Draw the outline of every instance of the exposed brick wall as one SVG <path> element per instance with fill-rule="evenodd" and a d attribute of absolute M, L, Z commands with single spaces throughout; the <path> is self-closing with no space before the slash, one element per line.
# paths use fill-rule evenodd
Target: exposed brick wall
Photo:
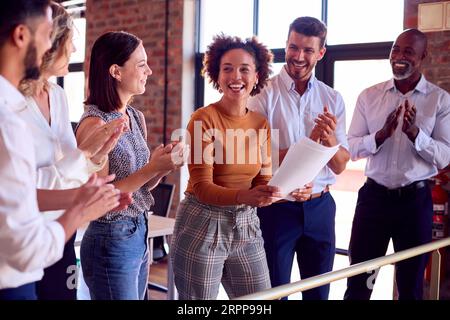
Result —
<path fill-rule="evenodd" d="M 164 81 L 165 27 L 165 0 L 87 0 L 86 19 L 87 17 L 86 61 L 89 61 L 90 50 L 96 38 L 106 31 L 117 30 L 124 30 L 135 34 L 143 40 L 149 59 L 149 65 L 153 72 L 147 84 L 147 89 L 144 95 L 136 97 L 133 105 L 144 112 L 147 124 L 150 148 L 162 143 L 163 135 Z M 169 21 L 168 90 L 167 137 L 169 140 L 172 130 L 181 127 L 181 86 L 182 52 L 183 0 L 169 0 Z M 446 90 L 450 92 L 450 31 L 427 33 L 429 41 L 429 56 L 424 65 L 423 71 L 428 79 Z M 435 0 L 405 0 L 404 28 L 417 27 L 418 3 L 439 2 Z M 176 184 L 178 190 L 180 177 L 177 172 L 168 177 L 167 182 Z M 173 203 L 173 208 L 177 207 L 179 200 L 179 193 L 177 189 Z M 86 63 L 86 75 L 88 66 Z M 171 215 L 175 215 L 173 209 Z"/>
<path fill-rule="evenodd" d="M 423 66 L 423 71 L 428 80 L 434 83 L 444 89 L 450 92 L 450 31 L 443 31 L 439 32 L 427 32 L 428 42 L 428 52 L 429 54 Z M 443 2 L 445 1 L 431 0 L 405 0 L 404 28 L 417 28 L 418 24 L 418 4 L 422 3 L 439 2 Z"/>
<path fill-rule="evenodd" d="M 148 63 L 153 72 L 152 76 L 148 80 L 145 94 L 135 97 L 133 105 L 144 113 L 147 125 L 149 146 L 153 148 L 163 142 L 164 104 L 165 40 L 165 18 L 166 0 L 86 0 L 86 18 L 87 22 L 86 33 L 86 62 L 89 61 L 90 51 L 95 40 L 106 31 L 123 30 L 134 34 L 142 39 L 148 56 Z M 182 50 L 183 0 L 169 0 L 168 58 L 168 85 L 167 126 L 166 135 L 169 140 L 171 132 L 181 126 L 181 86 Z M 174 210 L 179 203 L 179 173 L 177 172 L 167 177 L 166 182 L 176 184 L 176 189 L 171 216 L 175 214 Z M 88 75 L 88 63 L 84 66 Z"/>

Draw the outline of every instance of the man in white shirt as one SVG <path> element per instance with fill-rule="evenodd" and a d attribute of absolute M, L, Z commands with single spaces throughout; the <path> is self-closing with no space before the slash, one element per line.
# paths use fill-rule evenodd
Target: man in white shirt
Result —
<path fill-rule="evenodd" d="M 348 148 L 345 131 L 345 106 L 340 94 L 316 78 L 312 73 L 318 61 L 322 59 L 325 53 L 326 27 L 321 21 L 311 17 L 301 17 L 294 20 L 290 26 L 286 46 L 286 64 L 278 75 L 272 78 L 267 87 L 249 101 L 249 109 L 262 113 L 268 118 L 271 128 L 279 131 L 279 156 L 282 161 L 289 147 L 303 137 L 308 137 L 327 146 L 333 146 L 340 144 L 339 150 L 314 180 L 312 194 L 306 200 L 300 193 L 295 201 L 279 202 L 258 210 L 271 279 L 272 287 L 289 283 L 294 255 L 296 252 L 301 278 L 303 279 L 327 272 L 332 270 L 335 252 L 335 203 L 328 189 L 335 181 L 335 176 L 343 171 L 349 158 Z M 323 300 L 328 298 L 329 285 L 302 292 L 304 300 Z"/>
<path fill-rule="evenodd" d="M 111 185 L 104 185 L 109 179 L 102 180 L 92 177 L 88 183 L 78 191 L 44 191 L 36 192 L 36 168 L 32 143 L 33 138 L 28 131 L 25 123 L 16 116 L 14 111 L 25 106 L 25 99 L 16 88 L 22 78 L 36 78 L 39 74 L 39 65 L 43 55 L 50 47 L 50 34 L 52 27 L 51 11 L 48 0 L 2 0 L 0 4 L 0 182 L 0 299 L 35 299 L 34 282 L 42 277 L 43 269 L 60 259 L 63 253 L 64 244 L 74 233 L 77 227 L 100 216 L 119 205 L 119 191 Z M 45 221 L 38 211 L 59 209 L 69 208 L 57 221 Z M 44 201 L 37 203 L 37 197 Z"/>
<path fill-rule="evenodd" d="M 392 237 L 395 252 L 405 250 L 431 241 L 432 231 L 432 203 L 431 194 L 427 179 L 436 175 L 439 169 L 446 167 L 450 161 L 450 96 L 447 92 L 427 81 L 420 71 L 421 65 L 427 54 L 427 40 L 425 34 L 415 29 L 407 29 L 398 36 L 391 50 L 390 59 L 393 75 L 392 79 L 365 89 L 358 98 L 348 135 L 352 160 L 363 158 L 368 159 L 365 171 L 368 180 L 359 191 L 349 248 L 350 262 L 353 264 L 385 255 L 389 241 Z M 422 300 L 424 270 L 428 255 L 422 255 L 397 263 L 396 268 L 396 279 L 400 300 Z M 376 275 L 376 270 L 349 278 L 345 299 L 362 300 L 370 299 Z"/>

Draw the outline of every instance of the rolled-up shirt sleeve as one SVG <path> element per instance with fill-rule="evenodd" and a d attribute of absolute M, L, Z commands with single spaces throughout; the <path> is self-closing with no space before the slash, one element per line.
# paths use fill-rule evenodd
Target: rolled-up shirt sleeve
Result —
<path fill-rule="evenodd" d="M 342 97 L 339 93 L 337 93 L 336 102 L 336 113 L 335 115 L 337 119 L 337 126 L 335 132 L 336 138 L 338 142 L 343 147 L 348 150 L 349 148 L 346 131 L 346 119 L 345 106 L 344 101 Z"/>
<path fill-rule="evenodd" d="M 38 210 L 37 204 L 35 178 L 34 151 L 27 142 L 33 138 L 27 132 L 23 123 L 16 121 L 6 121 L 0 124 L 0 179 L 1 183 L 0 190 L 0 259 L 12 267 L 22 272 L 26 272 L 46 267 L 54 263 L 62 257 L 65 240 L 65 231 L 59 223 L 45 221 Z"/>
<path fill-rule="evenodd" d="M 441 108 L 436 116 L 436 120 L 431 137 L 427 135 L 424 131 L 420 129 L 414 144 L 415 149 L 422 158 L 435 166 L 439 169 L 442 169 L 448 166 L 450 162 L 450 104 L 448 96 L 447 97 L 446 102 L 442 104 Z"/>
<path fill-rule="evenodd" d="M 63 158 L 53 164 L 53 165 L 37 168 L 37 188 L 44 189 L 66 189 L 79 187 L 88 180 L 88 176 L 89 168 L 87 160 L 82 151 L 76 148 L 65 154 Z"/>
<path fill-rule="evenodd" d="M 46 158 L 41 154 L 42 159 L 39 161 L 43 164 L 41 166 L 38 159 L 37 179 L 36 182 L 37 188 L 46 189 L 66 189 L 79 187 L 87 181 L 90 173 L 101 170 L 91 165 L 83 152 L 77 148 L 77 143 L 70 123 L 68 111 L 68 105 L 64 91 L 56 85 L 52 85 L 52 89 L 51 93 L 58 105 L 59 112 L 54 114 L 57 118 L 52 121 L 57 121 L 59 130 L 57 131 L 58 137 L 57 141 L 50 149 L 48 138 L 43 135 L 40 131 L 36 132 L 35 141 L 35 146 L 41 143 L 44 149 L 42 152 L 51 155 L 56 150 L 61 149 L 57 154 L 56 159 Z"/>
<path fill-rule="evenodd" d="M 36 162 L 38 167 L 36 184 L 39 189 L 66 189 L 77 188 L 89 179 L 89 174 L 101 170 L 89 161 L 81 150 L 77 148 L 77 142 L 75 138 L 69 116 L 69 108 L 66 95 L 61 87 L 55 84 L 51 84 L 50 96 L 54 107 L 58 109 L 52 113 L 53 118 L 52 121 L 56 121 L 56 130 L 53 134 L 57 135 L 57 139 L 53 141 L 53 137 L 45 134 L 38 122 L 36 122 L 36 117 L 35 113 L 39 111 L 31 107 L 36 104 L 33 99 L 29 97 L 29 105 L 24 116 L 25 122 L 32 121 L 36 123 L 35 127 L 40 129 L 33 131 L 34 136 L 35 146 L 42 146 L 41 154 L 39 154 L 40 150 L 37 150 Z"/>

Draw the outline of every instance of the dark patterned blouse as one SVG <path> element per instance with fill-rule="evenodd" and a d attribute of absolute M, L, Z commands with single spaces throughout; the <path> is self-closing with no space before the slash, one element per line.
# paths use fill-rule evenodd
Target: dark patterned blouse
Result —
<path fill-rule="evenodd" d="M 109 174 L 115 174 L 116 176 L 114 181 L 123 179 L 142 168 L 148 162 L 150 155 L 150 151 L 145 140 L 144 128 L 137 110 L 130 106 L 127 106 L 127 114 L 130 120 L 130 127 L 128 131 L 123 133 L 114 149 L 109 154 Z M 124 219 L 128 217 L 136 217 L 149 209 L 154 204 L 154 200 L 146 184 L 132 194 L 133 202 L 127 209 L 119 211 L 112 211 L 97 220 L 97 221 L 106 223 Z M 88 105 L 85 112 L 81 117 L 80 122 L 84 119 L 90 117 L 96 117 L 101 118 L 104 122 L 109 122 L 122 116 L 121 112 L 115 111 L 107 113 L 100 110 L 94 105 Z"/>

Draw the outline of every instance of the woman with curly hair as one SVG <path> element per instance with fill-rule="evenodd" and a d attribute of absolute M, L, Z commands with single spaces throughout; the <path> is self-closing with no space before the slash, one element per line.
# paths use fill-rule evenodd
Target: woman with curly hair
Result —
<path fill-rule="evenodd" d="M 189 168 L 189 180 L 185 199 L 181 202 L 177 215 L 172 248 L 175 282 L 181 299 L 216 299 L 221 281 L 230 297 L 235 297 L 270 288 L 270 280 L 258 218 L 256 214 L 256 207 L 269 205 L 280 197 L 278 188 L 266 185 L 271 177 L 270 138 L 270 129 L 268 123 L 264 117 L 247 109 L 247 101 L 250 96 L 257 94 L 266 83 L 270 72 L 271 52 L 254 38 L 243 41 L 237 37 L 230 37 L 222 34 L 214 38 L 205 55 L 203 70 L 209 77 L 215 89 L 223 94 L 220 100 L 196 111 L 188 124 L 188 142 L 192 150 Z"/>

